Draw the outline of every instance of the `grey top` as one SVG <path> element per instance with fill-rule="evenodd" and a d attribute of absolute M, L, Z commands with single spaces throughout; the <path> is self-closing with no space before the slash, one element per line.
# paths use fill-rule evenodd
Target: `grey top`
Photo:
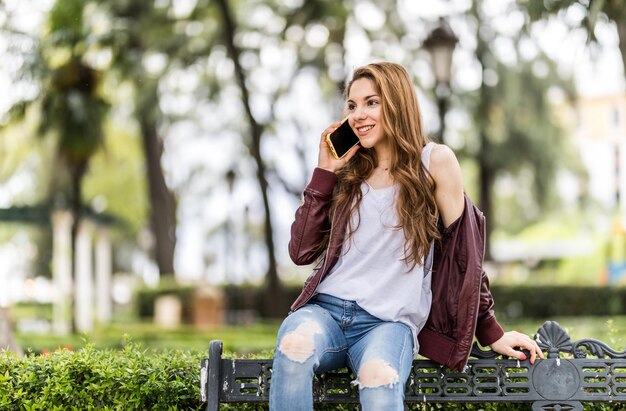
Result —
<path fill-rule="evenodd" d="M 431 286 L 431 277 L 433 242 L 427 260 L 417 264 L 412 269 L 403 261 L 405 240 L 403 232 L 398 226 L 399 222 L 395 205 L 398 191 L 398 185 L 380 189 L 374 189 L 364 182 L 361 187 L 363 197 L 359 207 L 360 217 L 360 226 L 345 243 L 339 259 L 316 291 L 343 299 L 355 301 L 370 314 L 383 320 L 401 322 L 409 326 L 412 332 L 414 341 L 414 354 L 419 350 L 417 335 L 427 320 L 432 301 Z M 435 143 L 430 143 L 422 150 L 422 161 L 428 170 L 430 153 Z M 353 226 L 357 223 L 358 216 L 354 212 L 351 222 Z"/>

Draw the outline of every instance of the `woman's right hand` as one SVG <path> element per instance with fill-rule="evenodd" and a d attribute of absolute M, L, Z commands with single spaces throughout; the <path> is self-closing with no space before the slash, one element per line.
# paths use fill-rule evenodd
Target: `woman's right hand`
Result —
<path fill-rule="evenodd" d="M 319 146 L 318 167 L 333 172 L 335 172 L 346 164 L 356 153 L 360 147 L 360 145 L 356 145 L 350 149 L 342 159 L 336 159 L 331 152 L 330 148 L 326 140 L 326 136 L 336 130 L 341 124 L 341 122 L 337 122 L 332 124 L 322 133 Z"/>

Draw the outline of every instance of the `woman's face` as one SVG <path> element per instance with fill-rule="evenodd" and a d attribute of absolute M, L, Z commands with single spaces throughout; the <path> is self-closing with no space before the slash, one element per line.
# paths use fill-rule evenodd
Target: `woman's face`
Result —
<path fill-rule="evenodd" d="M 387 139 L 383 131 L 381 98 L 374 86 L 374 84 L 369 78 L 360 78 L 352 83 L 349 92 L 347 104 L 349 124 L 358 137 L 360 141 L 361 146 L 365 148 L 371 148 Z"/>

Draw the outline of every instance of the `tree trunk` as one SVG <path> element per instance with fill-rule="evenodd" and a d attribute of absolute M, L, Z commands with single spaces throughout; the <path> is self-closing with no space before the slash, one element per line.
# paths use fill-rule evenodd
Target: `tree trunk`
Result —
<path fill-rule="evenodd" d="M 74 247 L 77 230 L 81 219 L 83 205 L 82 200 L 82 181 L 86 173 L 88 161 L 72 164 L 68 164 L 68 168 L 70 173 L 70 207 L 73 215 L 72 236 L 72 256 L 74 256 L 75 247 Z"/>
<path fill-rule="evenodd" d="M 491 260 L 490 244 L 491 236 L 495 223 L 495 219 L 493 213 L 493 203 L 492 188 L 495 177 L 496 170 L 490 164 L 489 158 L 491 151 L 489 147 L 490 143 L 487 137 L 486 132 L 491 104 L 491 97 L 487 88 L 483 80 L 481 84 L 479 92 L 479 100 L 474 113 L 475 122 L 477 125 L 479 141 L 479 151 L 477 160 L 479 167 L 479 207 L 485 216 L 485 247 L 484 260 Z M 486 62 L 488 50 L 488 46 L 482 38 L 478 31 L 476 35 L 477 40 L 476 57 L 480 63 L 483 72 L 487 66 Z M 477 7 L 476 3 L 473 3 L 473 13 L 479 23 L 483 20 Z"/>
<path fill-rule="evenodd" d="M 224 26 L 223 33 L 229 55 L 235 67 L 236 80 L 240 89 L 242 101 L 245 108 L 251 134 L 251 143 L 249 147 L 250 152 L 255 161 L 257 169 L 256 176 L 262 196 L 265 215 L 264 235 L 268 256 L 268 267 L 266 277 L 266 284 L 267 288 L 265 306 L 267 310 L 266 315 L 272 318 L 280 318 L 286 316 L 288 307 L 285 293 L 278 276 L 272 225 L 271 213 L 268 195 L 268 184 L 266 176 L 266 168 L 260 153 L 261 141 L 264 127 L 258 123 L 252 114 L 248 89 L 246 83 L 245 74 L 239 60 L 240 51 L 234 42 L 236 31 L 235 23 L 227 0 L 217 0 Z"/>
<path fill-rule="evenodd" d="M 136 91 L 135 106 L 135 115 L 140 127 L 146 165 L 151 233 L 153 237 L 153 243 L 151 252 L 159 270 L 160 277 L 175 276 L 174 259 L 176 243 L 176 211 L 177 207 L 175 195 L 166 184 L 161 163 L 163 151 L 163 143 L 158 133 L 157 120 L 159 116 L 158 80 L 151 80 L 151 76 L 143 69 L 140 62 L 134 69 L 134 87 Z M 146 49 L 142 35 L 137 31 L 131 31 L 132 35 L 128 40 L 128 49 L 138 56 L 146 56 Z M 140 19 L 143 13 L 152 6 L 142 7 L 131 6 L 133 2 L 129 2 L 129 9 L 124 12 L 124 17 L 132 19 Z M 138 5 L 142 2 L 134 2 Z"/>
<path fill-rule="evenodd" d="M 142 110 L 139 115 L 139 119 L 146 162 L 149 193 L 151 227 L 154 238 L 154 257 L 159 269 L 160 276 L 174 276 L 174 255 L 176 243 L 176 202 L 173 194 L 166 185 L 161 164 L 161 159 L 163 151 L 163 144 L 158 135 L 156 123 L 153 116 L 149 115 L 149 110 Z M 156 102 L 156 88 L 153 93 Z"/>
<path fill-rule="evenodd" d="M 492 189 L 494 178 L 494 172 L 485 162 L 482 156 L 479 156 L 479 207 L 485 216 L 486 221 L 485 226 L 485 251 L 484 260 L 491 260 L 490 245 L 490 241 L 493 230 L 494 222 L 492 198 Z M 481 140 L 484 140 L 484 136 L 481 136 Z"/>
<path fill-rule="evenodd" d="M 80 161 L 72 164 L 68 159 L 67 165 L 70 175 L 70 208 L 72 213 L 71 244 L 72 278 L 74 283 L 76 279 L 76 267 L 75 263 L 76 259 L 76 242 L 79 225 L 82 219 L 82 211 L 83 207 L 82 196 L 82 182 L 87 170 L 88 160 Z M 71 326 L 73 332 L 77 332 L 77 317 L 73 314 Z M 72 305 L 76 304 L 75 299 L 72 299 Z M 72 311 L 74 313 L 73 307 L 71 307 Z"/>

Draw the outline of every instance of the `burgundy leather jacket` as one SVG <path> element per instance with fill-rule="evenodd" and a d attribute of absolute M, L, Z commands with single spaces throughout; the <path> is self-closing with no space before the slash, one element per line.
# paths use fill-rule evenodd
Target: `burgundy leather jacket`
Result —
<path fill-rule="evenodd" d="M 420 354 L 452 369 L 462 370 L 467 362 L 475 334 L 481 346 L 489 345 L 499 339 L 504 333 L 496 319 L 493 309 L 493 299 L 489 289 L 488 278 L 482 267 L 484 251 L 484 216 L 465 195 L 465 207 L 462 215 L 442 232 L 442 240 L 436 243 L 433 263 L 432 288 L 432 307 L 426 324 L 418 336 Z M 290 308 L 294 311 L 307 303 L 314 295 L 318 286 L 336 262 L 340 254 L 349 217 L 349 209 L 338 210 L 331 225 L 328 214 L 337 175 L 324 169 L 316 168 L 311 181 L 305 189 L 303 203 L 296 212 L 295 220 L 292 225 L 289 246 L 290 257 L 298 265 L 310 264 L 324 256 L 314 268 L 313 272 L 305 282 L 302 292 Z M 325 251 L 319 249 L 326 230 L 330 230 L 329 243 Z"/>

